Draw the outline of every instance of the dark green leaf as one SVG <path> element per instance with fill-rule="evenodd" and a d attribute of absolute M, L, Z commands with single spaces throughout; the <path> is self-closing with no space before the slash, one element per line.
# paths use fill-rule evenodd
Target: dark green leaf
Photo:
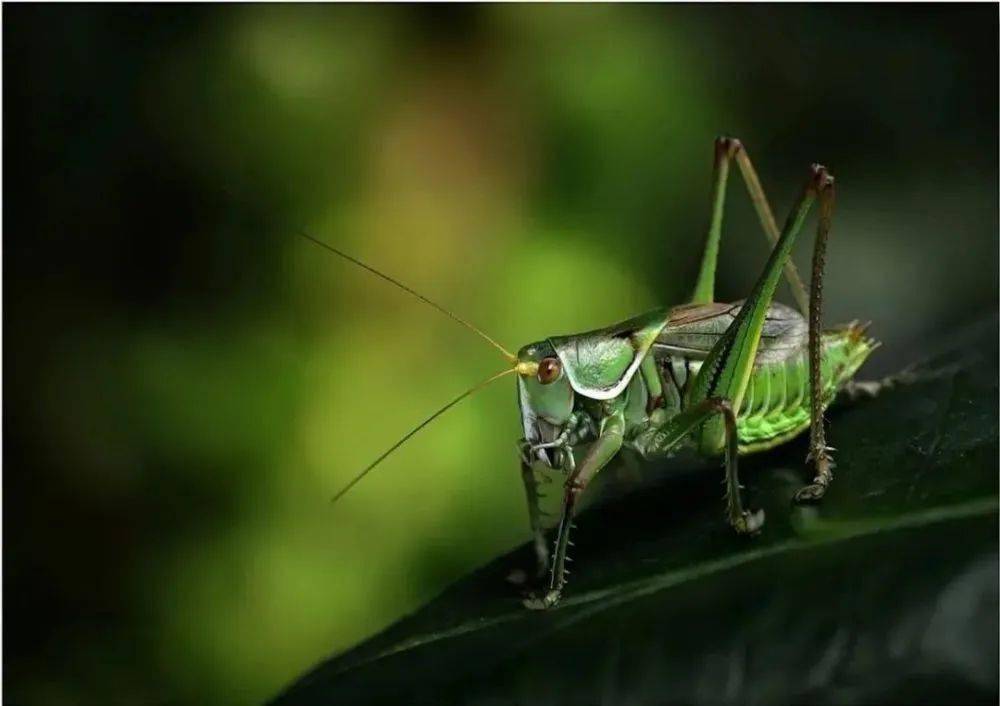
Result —
<path fill-rule="evenodd" d="M 500 559 L 453 586 L 421 610 L 363 644 L 320 665 L 275 701 L 290 706 L 333 703 L 619 704 L 706 703 L 995 703 L 998 683 L 997 446 L 997 319 L 993 318 L 949 337 L 945 350 L 907 372 L 900 383 L 873 398 L 840 403 L 830 411 L 830 442 L 838 448 L 836 480 L 820 507 L 793 507 L 789 498 L 806 479 L 804 439 L 742 464 L 750 506 L 766 508 L 768 523 L 754 540 L 735 536 L 722 520 L 721 471 L 678 471 L 686 462 L 655 465 L 641 488 L 605 488 L 605 500 L 579 517 L 572 579 L 561 607 L 546 613 L 526 612 L 505 577 L 512 568 L 531 565 L 527 547 Z"/>

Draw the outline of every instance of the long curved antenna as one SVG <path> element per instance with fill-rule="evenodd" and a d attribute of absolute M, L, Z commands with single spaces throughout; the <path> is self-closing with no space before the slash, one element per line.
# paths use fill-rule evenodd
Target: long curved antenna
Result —
<path fill-rule="evenodd" d="M 298 234 L 304 238 L 354 264 L 362 268 L 408 293 L 442 313 L 477 334 L 499 350 L 511 363 L 518 359 L 498 342 L 474 325 L 398 281 L 334 247 L 310 235 L 301 229 Z"/>
<path fill-rule="evenodd" d="M 360 472 L 343 488 L 332 498 L 331 503 L 335 503 L 372 470 L 391 454 L 422 429 L 449 409 L 467 397 L 498 379 L 511 373 L 518 372 L 518 368 L 514 367 L 503 371 L 494 375 L 470 388 L 435 412 L 409 432 Z"/>

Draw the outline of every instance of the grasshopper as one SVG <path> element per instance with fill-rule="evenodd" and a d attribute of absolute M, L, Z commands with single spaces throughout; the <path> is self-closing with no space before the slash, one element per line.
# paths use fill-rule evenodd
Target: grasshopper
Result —
<path fill-rule="evenodd" d="M 511 366 L 457 397 L 415 428 L 356 476 L 336 497 L 335 501 L 404 442 L 456 403 L 500 377 L 515 373 L 524 438 L 519 441 L 520 463 L 539 580 L 548 580 L 544 591 L 525 598 L 525 607 L 544 610 L 557 605 L 566 584 L 566 564 L 572 523 L 580 498 L 597 473 L 626 447 L 646 458 L 668 455 L 686 446 L 707 457 L 722 457 L 725 469 L 725 517 L 741 536 L 759 533 L 765 513 L 744 508 L 738 476 L 738 456 L 768 450 L 810 430 L 808 462 L 815 467 L 814 479 L 795 494 L 795 502 L 816 502 L 823 497 L 833 478 L 832 450 L 826 442 L 823 412 L 841 389 L 850 384 L 857 370 L 878 345 L 857 322 L 822 330 L 822 281 L 835 194 L 833 177 L 824 166 L 815 164 L 780 233 L 758 177 L 741 141 L 723 136 L 716 140 L 710 220 L 698 277 L 690 302 L 677 306 L 659 308 L 623 322 L 589 332 L 551 337 L 525 345 L 515 355 L 468 322 L 379 271 L 303 232 L 305 237 L 399 287 L 477 333 L 502 352 Z M 737 164 L 771 248 L 769 259 L 749 295 L 739 303 L 714 302 L 714 284 L 728 178 L 732 162 Z M 535 472 L 538 463 L 565 474 L 562 511 L 550 552 L 543 523 Z M 808 295 L 789 254 L 811 208 L 819 200 L 819 215 Z M 774 293 L 783 272 L 799 305 L 797 309 L 774 302 Z"/>

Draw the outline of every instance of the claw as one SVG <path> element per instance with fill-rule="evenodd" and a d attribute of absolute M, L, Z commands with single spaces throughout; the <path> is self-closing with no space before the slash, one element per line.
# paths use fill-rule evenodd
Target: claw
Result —
<path fill-rule="evenodd" d="M 828 485 L 822 483 L 814 483 L 800 489 L 794 496 L 794 501 L 799 504 L 818 502 L 825 494 Z"/>
<path fill-rule="evenodd" d="M 531 610 L 546 610 L 554 607 L 558 602 L 561 596 L 561 591 L 554 589 L 547 592 L 544 596 L 540 597 L 532 594 L 522 602 L 525 607 Z"/>

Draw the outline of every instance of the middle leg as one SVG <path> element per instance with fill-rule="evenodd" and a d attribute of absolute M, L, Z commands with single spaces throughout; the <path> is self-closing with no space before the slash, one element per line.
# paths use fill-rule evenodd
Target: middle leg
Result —
<path fill-rule="evenodd" d="M 752 512 L 745 509 L 742 501 L 738 476 L 738 440 L 735 414 L 729 401 L 722 398 L 712 397 L 690 407 L 670 419 L 660 427 L 652 427 L 636 439 L 633 445 L 644 455 L 667 453 L 678 445 L 701 425 L 718 415 L 722 416 L 725 439 L 724 446 L 726 477 L 726 491 L 725 495 L 727 520 L 736 532 L 743 534 L 756 534 L 762 527 L 765 519 L 763 510 Z"/>

